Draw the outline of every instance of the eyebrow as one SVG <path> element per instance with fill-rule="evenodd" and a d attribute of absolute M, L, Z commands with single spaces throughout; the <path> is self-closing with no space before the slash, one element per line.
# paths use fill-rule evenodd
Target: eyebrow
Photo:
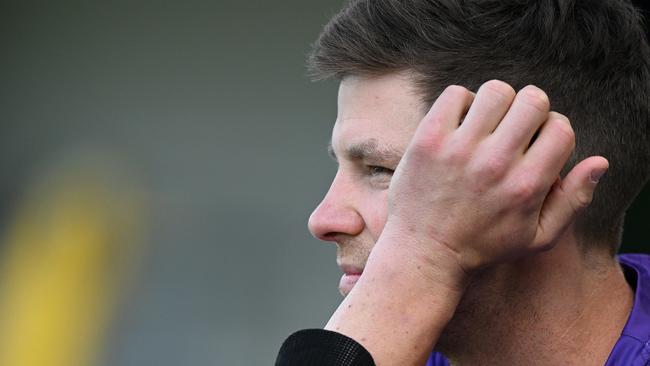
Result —
<path fill-rule="evenodd" d="M 366 161 L 374 163 L 395 164 L 399 163 L 403 154 L 401 150 L 391 146 L 383 148 L 380 148 L 377 139 L 373 139 L 353 144 L 345 148 L 344 154 L 349 160 L 360 161 Z M 328 153 L 333 160 L 338 161 L 338 157 L 334 151 L 331 141 L 328 145 Z"/>

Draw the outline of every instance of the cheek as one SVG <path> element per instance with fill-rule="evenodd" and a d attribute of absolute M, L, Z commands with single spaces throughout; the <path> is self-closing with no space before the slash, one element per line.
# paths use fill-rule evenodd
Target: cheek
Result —
<path fill-rule="evenodd" d="M 364 219 L 368 230 L 374 241 L 376 242 L 380 235 L 383 229 L 387 219 L 388 203 L 388 190 L 380 190 L 368 195 L 365 206 Z"/>

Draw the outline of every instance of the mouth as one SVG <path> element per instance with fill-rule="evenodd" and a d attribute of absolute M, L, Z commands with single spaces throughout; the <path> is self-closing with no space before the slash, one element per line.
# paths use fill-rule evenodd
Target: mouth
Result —
<path fill-rule="evenodd" d="M 343 296 L 347 296 L 362 275 L 363 269 L 357 266 L 345 265 L 339 265 L 343 273 L 339 285 L 339 291 Z"/>

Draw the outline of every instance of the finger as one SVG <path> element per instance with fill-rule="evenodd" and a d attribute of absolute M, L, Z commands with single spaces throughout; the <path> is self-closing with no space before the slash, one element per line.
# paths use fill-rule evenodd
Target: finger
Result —
<path fill-rule="evenodd" d="M 508 111 L 516 95 L 514 89 L 507 83 L 497 80 L 492 80 L 485 83 L 480 87 L 472 104 L 462 124 L 458 129 L 458 133 L 472 140 L 476 140 L 488 135 L 494 131 Z"/>
<path fill-rule="evenodd" d="M 504 152 L 511 153 L 519 152 L 523 153 L 529 145 L 532 138 L 542 124 L 547 120 L 550 106 L 547 95 L 540 89 L 534 86 L 530 85 L 520 90 L 517 94 L 513 103 L 506 115 L 490 137 L 496 140 L 501 145 Z"/>
<path fill-rule="evenodd" d="M 588 206 L 592 200 L 594 192 L 599 180 L 609 167 L 608 161 L 604 158 L 599 156 L 592 156 L 579 163 L 569 172 L 565 178 L 554 185 L 545 200 L 540 213 L 534 245 L 541 249 L 547 249 L 551 247 L 557 238 L 573 221 L 578 213 Z"/>
<path fill-rule="evenodd" d="M 552 184 L 560 173 L 571 154 L 575 146 L 575 135 L 568 119 L 563 115 L 555 112 L 551 112 L 548 119 L 542 126 L 536 139 L 525 153 L 522 165 L 525 169 L 532 172 L 536 172 L 537 177 L 544 182 L 544 186 L 548 186 Z"/>
<path fill-rule="evenodd" d="M 474 94 L 465 88 L 460 86 L 453 85 L 446 88 L 436 100 L 430 110 L 420 124 L 419 129 L 444 131 L 448 133 L 458 128 L 461 120 L 466 113 L 474 99 Z"/>

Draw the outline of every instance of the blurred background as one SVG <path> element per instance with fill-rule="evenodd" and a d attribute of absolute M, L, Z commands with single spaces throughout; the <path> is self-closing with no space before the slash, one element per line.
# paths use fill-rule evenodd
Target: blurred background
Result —
<path fill-rule="evenodd" d="M 36 4 L 30 1 L 0 3 L 0 300 L 0 364 L 8 366 L 253 365 L 272 364 L 283 338 L 297 329 L 322 326 L 340 301 L 334 245 L 318 243 L 306 230 L 307 217 L 328 188 L 336 168 L 325 153 L 336 111 L 336 82 L 312 84 L 305 76 L 304 59 L 321 27 L 340 6 L 342 1 L 185 1 L 118 1 L 104 2 L 62 1 Z M 623 252 L 650 252 L 650 236 L 645 221 L 650 209 L 650 192 L 647 187 L 628 215 Z"/>

